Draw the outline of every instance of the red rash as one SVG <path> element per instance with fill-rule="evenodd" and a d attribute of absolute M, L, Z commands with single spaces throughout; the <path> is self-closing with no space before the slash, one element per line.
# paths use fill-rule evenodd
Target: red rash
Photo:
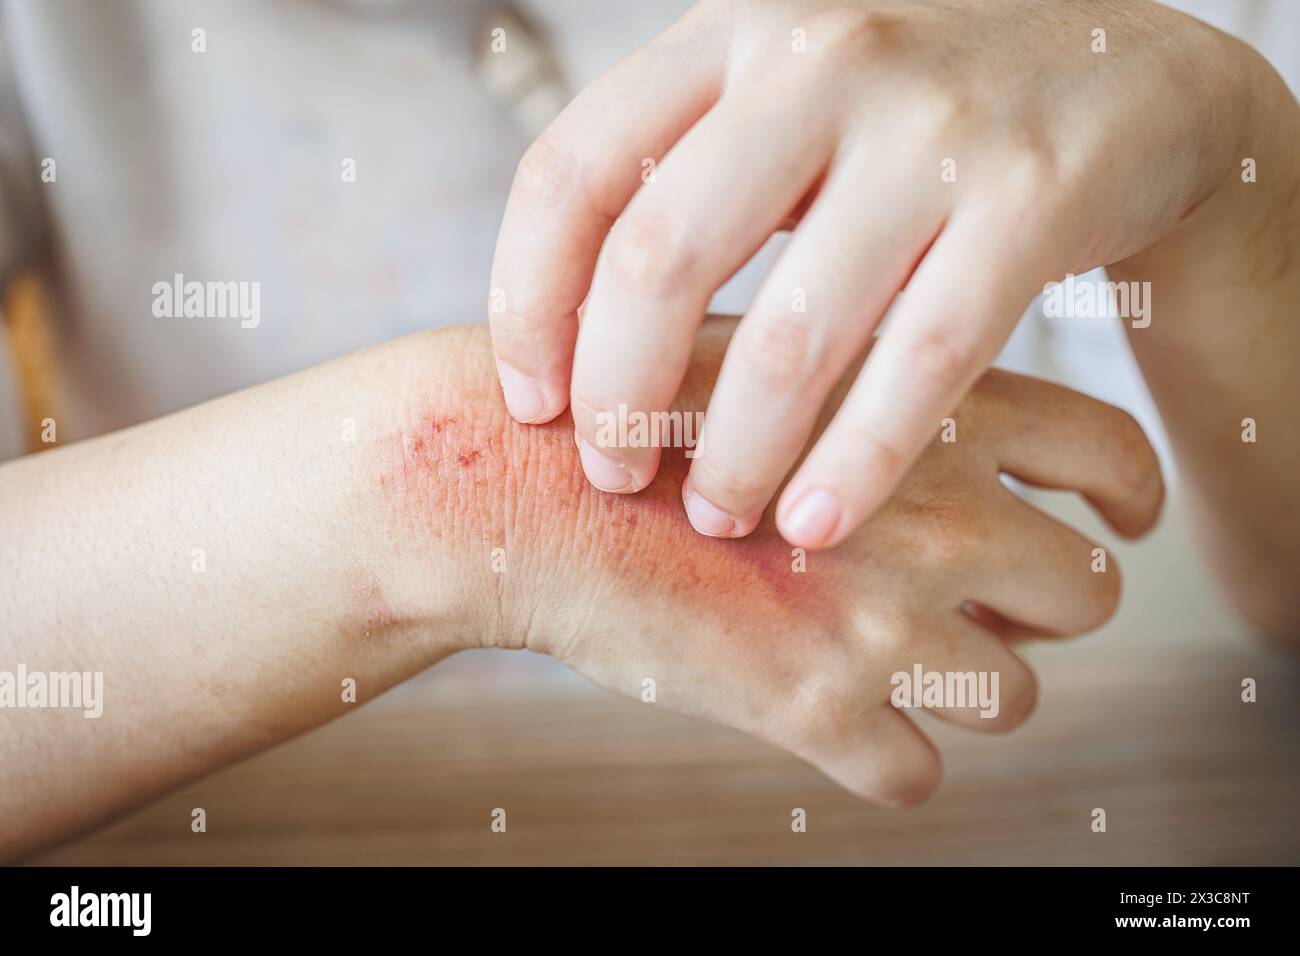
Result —
<path fill-rule="evenodd" d="M 608 495 L 589 485 L 581 469 L 568 413 L 546 426 L 523 426 L 509 419 L 494 397 L 482 414 L 427 417 L 412 429 L 397 431 L 381 441 L 376 484 L 389 499 L 391 512 L 403 531 L 457 539 L 486 556 L 492 547 L 505 546 L 508 555 L 523 548 L 539 557 L 525 566 L 542 567 L 546 576 L 567 588 L 591 587 L 593 566 L 638 597 L 659 599 L 706 593 L 701 612 L 717 611 L 725 625 L 727 609 L 742 605 L 751 616 L 755 602 L 796 629 L 797 623 L 845 613 L 836 596 L 845 571 L 843 559 L 830 554 L 809 557 L 807 573 L 794 572 L 792 548 L 777 536 L 769 520 L 745 540 L 715 540 L 696 534 L 685 517 L 679 491 L 688 465 L 680 450 L 665 450 L 658 478 L 637 495 Z"/>

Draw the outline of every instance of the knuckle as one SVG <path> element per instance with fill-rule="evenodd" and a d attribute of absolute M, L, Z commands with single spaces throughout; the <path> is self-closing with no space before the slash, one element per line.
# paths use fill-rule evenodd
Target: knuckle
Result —
<path fill-rule="evenodd" d="M 934 330 L 925 333 L 904 346 L 904 365 L 928 383 L 949 387 L 964 381 L 976 362 L 976 349 L 971 343 L 958 340 L 950 331 Z"/>
<path fill-rule="evenodd" d="M 536 311 L 519 312 L 512 309 L 504 309 L 490 313 L 490 323 L 494 339 L 501 344 L 508 343 L 513 346 L 534 345 L 539 344 L 539 339 L 549 335 L 551 330 L 549 325 L 538 320 Z"/>
<path fill-rule="evenodd" d="M 494 349 L 500 357 L 521 368 L 536 367 L 554 361 L 557 351 L 571 352 L 573 339 L 576 335 L 576 318 L 572 314 L 564 315 L 542 302 L 529 299 L 522 302 L 522 310 L 513 302 L 509 307 L 494 309 L 489 307 L 489 324 Z"/>
<path fill-rule="evenodd" d="M 928 116 L 945 130 L 968 127 L 981 113 L 976 98 L 966 90 L 945 84 L 926 89 L 925 94 Z"/>
<path fill-rule="evenodd" d="M 604 417 L 616 411 L 620 402 L 627 403 L 626 395 L 620 399 L 610 395 L 599 395 L 580 372 L 575 371 L 571 383 L 570 404 L 572 415 L 576 425 L 580 428 L 590 426 L 593 434 Z"/>
<path fill-rule="evenodd" d="M 920 72 L 908 70 L 905 96 L 907 104 L 906 114 L 915 124 L 917 132 L 931 140 L 949 141 L 955 135 L 974 129 L 976 123 L 986 119 L 983 101 L 957 78 L 945 73 Z"/>
<path fill-rule="evenodd" d="M 561 146 L 557 134 L 545 132 L 528 147 L 517 166 L 512 189 L 527 201 L 546 207 L 558 206 L 578 195 L 582 178 L 581 166 L 569 151 Z"/>
<path fill-rule="evenodd" d="M 1025 132 L 1019 135 L 1002 164 L 1006 186 L 1012 194 L 1020 199 L 1023 206 L 1034 208 L 1052 208 L 1059 202 L 1061 168 L 1059 159 L 1055 151 L 1037 135 Z"/>
<path fill-rule="evenodd" d="M 862 703 L 855 695 L 847 696 L 835 686 L 835 679 L 820 669 L 808 675 L 799 685 L 786 713 L 787 730 L 797 749 L 821 748 L 826 740 L 844 736 L 863 709 Z"/>
<path fill-rule="evenodd" d="M 838 62 L 848 59 L 877 58 L 902 51 L 908 43 L 909 23 L 908 17 L 887 11 L 844 5 L 839 5 L 817 11 L 805 18 L 808 41 L 808 52 L 817 57 Z"/>
<path fill-rule="evenodd" d="M 841 423 L 833 423 L 836 430 L 841 429 L 845 447 L 856 449 L 861 466 L 858 473 L 859 481 L 865 486 L 891 486 L 900 479 L 907 469 L 908 461 L 904 451 L 892 442 L 883 438 L 866 423 L 851 418 Z"/>
<path fill-rule="evenodd" d="M 786 390 L 795 388 L 807 382 L 814 374 L 821 361 L 815 353 L 810 325 L 795 313 L 783 315 L 767 316 L 740 323 L 734 344 L 738 359 L 743 363 L 746 375 L 771 388 Z"/>
<path fill-rule="evenodd" d="M 490 332 L 494 355 L 500 361 L 505 362 L 522 371 L 528 371 L 537 357 L 536 352 L 539 336 L 537 328 L 524 321 L 517 315 L 505 313 L 495 313 L 490 318 Z"/>
<path fill-rule="evenodd" d="M 973 555 L 978 554 L 989 536 L 988 519 L 974 499 L 958 494 L 941 494 L 927 496 L 910 504 L 908 517 L 915 530 L 912 544 L 914 561 L 922 567 L 929 569 L 942 569 L 969 564 Z"/>
<path fill-rule="evenodd" d="M 572 352 L 572 334 L 553 321 L 538 320 L 535 312 L 532 321 L 510 311 L 491 316 L 490 324 L 494 356 L 522 372 L 541 375 L 559 363 Z"/>
<path fill-rule="evenodd" d="M 744 473 L 727 462 L 720 461 L 715 454 L 697 457 L 692 467 L 691 480 L 693 486 L 708 500 L 725 509 L 734 512 L 747 512 L 770 497 L 771 489 L 763 480 L 761 475 Z"/>
<path fill-rule="evenodd" d="M 689 284 L 694 269 L 695 255 L 677 226 L 661 215 L 633 215 L 618 221 L 610 237 L 605 262 L 610 275 L 619 285 L 630 293 L 654 296 L 672 293 Z"/>
<path fill-rule="evenodd" d="M 885 626 L 878 627 L 871 636 L 877 656 L 876 660 L 887 672 L 894 673 L 908 668 L 912 658 L 916 656 L 917 649 L 932 637 L 930 630 L 920 621 L 910 614 L 905 612 Z"/>

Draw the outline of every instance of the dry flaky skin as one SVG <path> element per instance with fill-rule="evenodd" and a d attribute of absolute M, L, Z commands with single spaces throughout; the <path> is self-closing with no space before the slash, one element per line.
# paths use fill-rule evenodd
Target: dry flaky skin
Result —
<path fill-rule="evenodd" d="M 750 541 L 729 543 L 702 538 L 692 530 L 681 508 L 680 489 L 687 463 L 681 449 L 665 450 L 663 471 L 650 488 L 635 496 L 611 495 L 592 488 L 582 473 L 568 414 L 545 426 L 521 426 L 510 419 L 501 403 L 484 336 L 477 328 L 446 333 L 462 340 L 457 348 L 438 351 L 457 354 L 455 395 L 440 393 L 438 384 L 410 382 L 397 426 L 377 442 L 375 485 L 391 506 L 390 519 L 397 523 L 397 535 L 453 536 L 473 577 L 495 589 L 492 549 L 504 548 L 505 575 L 531 582 L 522 599 L 511 590 L 503 642 L 556 653 L 574 636 L 567 627 L 554 628 L 541 608 L 563 591 L 588 592 L 591 598 L 590 619 L 599 620 L 602 588 L 620 590 L 619 619 L 632 620 L 623 602 L 633 594 L 647 613 L 662 613 L 666 605 L 680 604 L 687 594 L 709 594 L 707 611 L 721 626 L 740 607 L 764 606 L 769 613 L 790 618 L 790 630 L 814 617 L 850 626 L 832 597 L 837 582 L 826 569 L 811 579 L 792 572 L 793 552 L 769 527 Z M 687 410 L 703 409 L 732 323 L 719 321 L 706 329 L 697 361 L 676 407 Z"/>

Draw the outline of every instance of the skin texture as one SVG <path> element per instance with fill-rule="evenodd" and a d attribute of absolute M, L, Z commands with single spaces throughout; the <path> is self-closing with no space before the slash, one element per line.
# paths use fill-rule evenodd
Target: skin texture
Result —
<path fill-rule="evenodd" d="M 1118 597 L 1117 569 L 1092 574 L 1092 544 L 1016 499 L 997 480 L 1001 468 L 1042 484 L 1080 488 L 1123 533 L 1141 532 L 1154 520 L 1162 493 L 1155 457 L 1128 415 L 1058 387 L 1006 374 L 989 375 L 958 414 L 958 442 L 933 445 L 893 501 L 843 547 L 793 570 L 791 550 L 770 525 L 741 543 L 696 535 L 676 505 L 686 463 L 675 450 L 647 494 L 631 497 L 600 493 L 585 480 L 567 420 L 529 429 L 512 421 L 499 398 L 486 330 L 479 327 L 410 336 L 159 420 L 0 466 L 0 662 L 25 661 L 31 670 L 104 672 L 104 716 L 93 720 L 66 709 L 0 709 L 0 857 L 14 858 L 104 822 L 180 784 L 348 712 L 341 682 L 355 679 L 359 704 L 462 647 L 501 646 L 552 654 L 613 691 L 639 697 L 645 678 L 656 680 L 658 705 L 734 725 L 800 754 L 861 796 L 900 806 L 923 798 L 938 783 L 938 755 L 905 715 L 886 704 L 896 670 L 988 670 L 1000 673 L 1000 712 L 987 720 L 970 708 L 935 712 L 978 730 L 1005 730 L 1021 722 L 1035 704 L 1035 681 L 1006 640 L 1087 631 L 1109 616 Z M 681 398 L 686 409 L 704 404 L 734 323 L 706 325 Z M 975 601 L 980 625 L 961 611 Z"/>
<path fill-rule="evenodd" d="M 1252 52 L 1199 22 L 1157 4 L 1057 0 L 708 0 L 579 95 L 522 160 L 502 227 L 492 279 L 492 330 L 505 395 L 519 421 L 546 421 L 571 403 L 580 436 L 595 444 L 600 415 L 618 408 L 658 411 L 675 395 L 709 297 L 775 231 L 798 221 L 792 238 L 737 332 L 709 406 L 704 455 L 694 463 L 683 502 L 697 531 L 736 538 L 750 533 L 794 467 L 837 381 L 867 345 L 891 302 L 894 315 L 838 415 L 786 485 L 774 514 L 787 541 L 810 548 L 837 544 L 880 507 L 952 409 L 998 352 L 1023 310 L 1048 281 L 1125 261 L 1139 274 L 1192 210 L 1222 227 L 1237 211 L 1215 197 L 1260 129 L 1238 101 L 1266 88 L 1278 114 L 1295 117 L 1295 103 L 1276 82 L 1252 83 L 1266 72 Z M 634 492 L 647 485 L 660 463 L 654 448 L 609 448 L 584 459 L 592 482 L 611 491 Z M 1271 294 L 1225 245 L 1201 244 L 1196 262 L 1215 261 L 1252 306 Z M 1158 291 L 1212 321 L 1186 275 L 1160 270 L 1184 288 Z M 1294 148 L 1273 167 L 1275 177 L 1296 171 Z M 1092 49 L 1097 28 L 1106 30 L 1106 52 Z M 1277 235 L 1250 235 L 1257 252 Z M 655 163 L 653 182 L 641 180 L 647 157 Z"/>

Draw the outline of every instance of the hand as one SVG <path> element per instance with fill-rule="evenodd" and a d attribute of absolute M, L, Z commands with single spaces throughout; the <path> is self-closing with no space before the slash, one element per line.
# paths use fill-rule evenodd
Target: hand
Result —
<path fill-rule="evenodd" d="M 1003 471 L 1035 485 L 1079 490 L 1119 533 L 1138 534 L 1152 525 L 1163 497 L 1158 464 L 1140 429 L 1126 413 L 1060 387 L 999 371 L 986 373 L 955 414 L 955 442 L 933 441 L 888 503 L 836 550 L 806 557 L 806 571 L 768 521 L 744 542 L 720 542 L 694 534 L 675 504 L 685 461 L 680 451 L 667 453 L 661 474 L 641 496 L 603 496 L 584 481 L 566 418 L 540 429 L 523 429 L 508 420 L 494 397 L 431 437 L 444 479 L 405 459 L 396 470 L 413 491 L 398 498 L 398 511 L 428 527 L 411 501 L 458 515 L 457 532 L 446 519 L 431 523 L 464 537 L 481 555 L 460 563 L 481 568 L 496 593 L 476 602 L 493 610 L 492 643 L 550 653 L 606 688 L 639 699 L 652 679 L 656 704 L 737 727 L 802 756 L 858 795 L 889 804 L 912 804 L 938 783 L 939 759 L 925 736 L 889 702 L 893 674 L 923 671 L 998 673 L 997 714 L 982 718 L 976 708 L 939 708 L 936 715 L 977 730 L 1006 730 L 1022 722 L 1035 703 L 1035 678 L 1007 640 L 1080 633 L 1102 624 L 1117 605 L 1120 578 L 1112 558 L 1099 573 L 1093 543 L 1022 501 L 998 480 Z M 676 408 L 703 408 L 735 323 L 706 322 Z M 463 394 L 486 394 L 486 348 L 459 362 Z M 505 573 L 488 574 L 486 550 L 502 544 Z M 848 376 L 832 397 L 831 409 L 849 388 Z M 480 447 L 485 451 L 466 468 L 458 464 Z"/>
<path fill-rule="evenodd" d="M 588 477 L 606 491 L 637 492 L 654 477 L 661 452 L 655 448 L 597 448 L 600 413 L 664 410 L 676 392 L 710 295 L 776 230 L 800 219 L 790 243 L 739 328 L 709 405 L 704 447 L 682 490 L 690 520 L 704 534 L 734 538 L 749 534 L 802 451 L 833 385 L 864 348 L 899 290 L 908 287 L 849 397 L 788 485 L 776 511 L 777 525 L 789 542 L 813 549 L 839 543 L 884 502 L 952 408 L 995 356 L 1027 304 L 1047 281 L 1130 256 L 1160 237 L 1214 190 L 1239 156 L 1232 98 L 1240 64 L 1225 36 L 1153 2 L 1127 5 L 933 0 L 903 4 L 858 0 L 706 1 L 579 96 L 529 150 L 519 168 L 500 235 L 493 275 L 492 333 L 507 402 L 518 421 L 547 422 L 571 401 Z"/>
<path fill-rule="evenodd" d="M 963 594 L 1019 623 L 979 617 L 1010 636 L 1031 629 L 1071 631 L 1101 620 L 1115 599 L 1114 574 L 1088 575 L 1086 543 L 1011 498 L 994 478 L 998 465 L 1045 483 L 1067 475 L 1126 531 L 1145 525 L 1159 488 L 1148 451 L 1127 417 L 1052 387 L 1004 384 L 960 412 L 958 444 L 936 447 L 890 506 L 847 547 L 794 574 L 786 548 L 766 528 L 748 542 L 715 542 L 691 533 L 675 504 L 680 457 L 646 496 L 603 496 L 584 479 L 568 421 L 531 429 L 512 422 L 499 400 L 485 329 L 476 327 L 410 336 L 179 413 L 0 466 L 0 659 L 38 661 L 103 682 L 81 716 L 58 719 L 22 708 L 0 712 L 0 766 L 19 768 L 0 788 L 0 858 L 9 859 L 105 820 L 157 794 L 338 716 L 465 645 L 527 646 L 559 656 L 615 689 L 638 693 L 643 676 L 656 677 L 661 702 L 779 738 L 861 791 L 888 799 L 916 768 L 895 766 L 920 739 L 897 714 L 848 713 L 872 698 L 883 667 L 914 656 L 929 668 L 962 665 L 1003 668 L 998 724 L 1013 721 L 1028 707 L 1027 672 L 991 633 L 949 612 Z M 710 323 L 684 398 L 701 409 L 731 326 Z M 856 750 L 893 761 L 862 769 L 821 749 L 878 723 L 881 732 Z M 1045 430 L 1023 408 L 1045 406 Z M 819 706 L 847 702 L 828 716 Z"/>

